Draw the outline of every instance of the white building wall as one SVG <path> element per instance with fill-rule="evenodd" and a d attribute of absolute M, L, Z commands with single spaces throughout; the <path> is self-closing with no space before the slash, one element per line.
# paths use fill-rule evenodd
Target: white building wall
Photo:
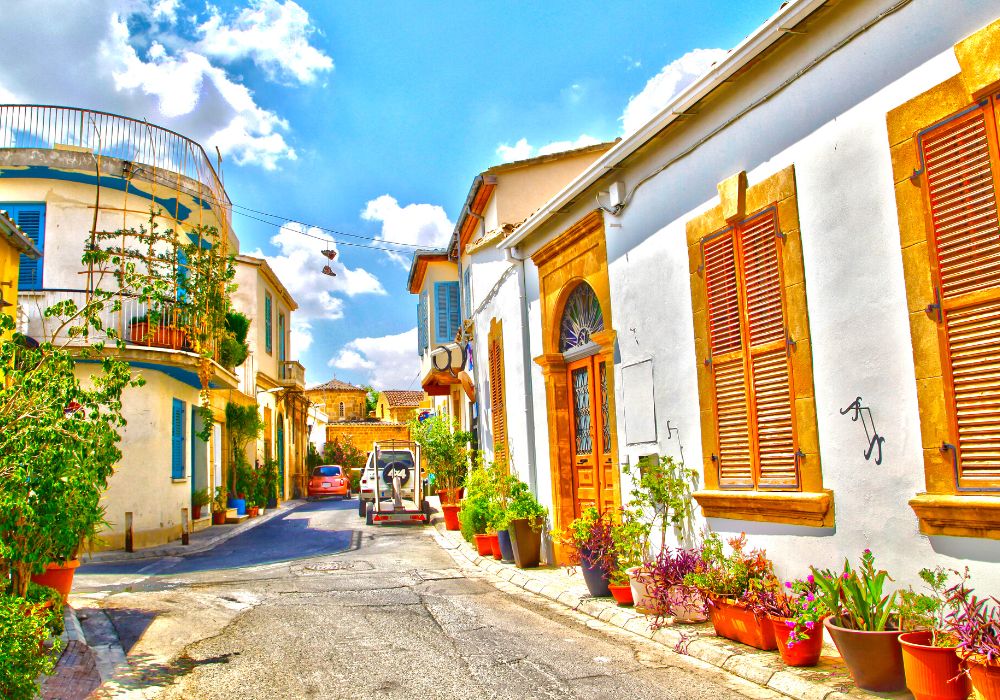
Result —
<path fill-rule="evenodd" d="M 708 137 L 708 141 L 642 186 L 622 215 L 605 217 L 613 316 L 617 338 L 616 379 L 620 460 L 633 463 L 641 454 L 684 455 L 687 465 L 703 469 L 685 222 L 716 203 L 716 183 L 741 170 L 748 171 L 750 186 L 789 165 L 795 166 L 805 268 L 824 487 L 834 490 L 836 526 L 826 529 L 716 519 L 706 525 L 724 534 L 748 532 L 754 545 L 766 548 L 782 575 L 802 575 L 809 564 L 832 566 L 870 546 L 901 584 L 915 583 L 918 569 L 939 564 L 958 568 L 968 562 L 979 588 L 996 591 L 1000 585 L 1000 541 L 967 538 L 925 537 L 906 501 L 925 488 L 914 375 L 885 118 L 888 111 L 958 72 L 951 45 L 997 18 L 998 8 L 993 2 L 940 2 L 913 2 L 886 17 L 713 138 L 710 133 L 893 4 L 885 1 L 837 5 L 818 26 L 754 68 L 687 126 L 658 141 L 616 174 L 628 187 Z M 629 445 L 625 425 L 621 367 L 651 357 L 658 438 L 654 444 Z M 879 432 L 886 437 L 882 466 L 864 460 L 865 438 L 861 426 L 839 412 L 859 395 L 870 406 Z M 533 368 L 539 492 L 550 494 L 546 408 L 541 372 Z M 529 254 L 593 209 L 593 194 L 584 194 L 571 212 L 559 215 L 521 252 Z M 537 273 L 529 262 L 528 285 L 532 358 L 542 353 Z M 668 438 L 667 421 L 680 432 Z M 506 349 L 508 368 L 515 354 Z"/>

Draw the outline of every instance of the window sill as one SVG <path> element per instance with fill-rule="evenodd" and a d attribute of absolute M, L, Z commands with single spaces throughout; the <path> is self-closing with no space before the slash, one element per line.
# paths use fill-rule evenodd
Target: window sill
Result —
<path fill-rule="evenodd" d="M 958 495 L 920 493 L 910 500 L 909 504 L 918 517 L 920 530 L 923 534 L 996 539 L 1000 539 L 1000 497 L 979 495 L 962 496 Z"/>
<path fill-rule="evenodd" d="M 704 490 L 695 492 L 693 496 L 701 507 L 705 517 L 788 524 L 811 527 L 832 527 L 834 523 L 833 494 L 830 490 L 813 493 L 789 492 Z"/>
<path fill-rule="evenodd" d="M 181 478 L 171 478 L 171 482 L 176 484 L 177 483 L 187 483 L 188 481 L 188 477 L 185 477 Z"/>

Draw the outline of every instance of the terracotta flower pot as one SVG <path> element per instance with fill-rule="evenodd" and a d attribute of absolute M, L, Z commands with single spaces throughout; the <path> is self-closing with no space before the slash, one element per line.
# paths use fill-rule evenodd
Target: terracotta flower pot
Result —
<path fill-rule="evenodd" d="M 822 652 L 823 636 L 823 628 L 821 624 L 816 624 L 812 630 L 808 630 L 808 639 L 796 641 L 790 644 L 789 637 L 794 627 L 794 623 L 788 618 L 769 616 L 774 632 L 780 656 L 786 665 L 800 667 L 815 666 L 818 662 Z"/>
<path fill-rule="evenodd" d="M 130 323 L 129 330 L 129 338 L 132 343 L 164 348 L 181 349 L 186 348 L 186 332 L 182 329 L 166 326 L 158 326 L 150 330 L 148 321 Z"/>
<path fill-rule="evenodd" d="M 843 628 L 833 623 L 832 618 L 827 618 L 824 623 L 846 664 L 857 687 L 861 689 L 879 692 L 890 692 L 903 690 L 906 686 L 901 647 L 899 637 L 902 632 L 898 630 L 884 631 L 862 631 Z"/>
<path fill-rule="evenodd" d="M 956 655 L 956 647 L 932 647 L 933 637 L 931 631 L 918 631 L 902 634 L 899 638 L 902 649 L 902 657 L 907 688 L 912 692 L 916 700 L 965 700 L 970 692 L 969 678 L 962 673 L 960 658 Z"/>
<path fill-rule="evenodd" d="M 212 521 L 213 525 L 222 525 L 226 523 L 227 513 L 224 511 L 219 511 L 217 512 L 213 512 L 212 517 Z"/>
<path fill-rule="evenodd" d="M 456 505 L 443 504 L 441 507 L 443 513 L 446 530 L 453 531 L 460 531 L 460 524 L 458 514 L 462 506 Z"/>
<path fill-rule="evenodd" d="M 540 564 L 541 541 L 541 523 L 526 519 L 511 520 L 508 530 L 511 534 L 511 539 L 515 564 L 520 568 L 527 568 L 536 567 Z"/>
<path fill-rule="evenodd" d="M 491 552 L 493 556 L 496 560 L 502 560 L 502 555 L 500 549 L 497 533 L 489 533 L 487 537 L 489 541 Z"/>
<path fill-rule="evenodd" d="M 53 588 L 61 594 L 64 604 L 72 588 L 72 584 L 75 573 L 80 564 L 79 559 L 74 559 L 63 563 L 52 562 L 47 565 L 45 572 L 31 576 L 31 580 L 35 583 Z"/>
<path fill-rule="evenodd" d="M 251 517 L 257 517 L 259 514 L 259 506 L 248 506 L 247 510 L 247 514 Z"/>
<path fill-rule="evenodd" d="M 473 539 L 477 552 L 480 556 L 490 556 L 492 552 L 489 535 L 483 534 L 475 534 Z"/>
<path fill-rule="evenodd" d="M 765 617 L 757 616 L 744 605 L 731 600 L 708 594 L 707 599 L 709 614 L 717 635 L 763 650 L 773 650 L 777 648 L 773 624 Z"/>
<path fill-rule="evenodd" d="M 191 516 L 193 520 L 197 520 L 201 518 L 202 512 L 202 505 L 192 505 Z"/>
<path fill-rule="evenodd" d="M 620 585 L 612 584 L 608 584 L 608 588 L 615 601 L 620 605 L 633 605 L 633 598 L 631 586 L 627 584 Z"/>
<path fill-rule="evenodd" d="M 514 563 L 514 552 L 509 530 L 499 530 L 497 533 L 498 540 L 502 561 L 506 563 Z"/>
<path fill-rule="evenodd" d="M 684 624 L 697 624 L 709 620 L 704 596 L 700 590 L 691 586 L 680 584 L 669 587 L 667 593 L 669 612 L 675 623 Z"/>
<path fill-rule="evenodd" d="M 971 678 L 971 683 L 976 700 L 1000 700 L 1000 665 L 986 663 L 985 658 L 977 654 L 966 658 Z"/>

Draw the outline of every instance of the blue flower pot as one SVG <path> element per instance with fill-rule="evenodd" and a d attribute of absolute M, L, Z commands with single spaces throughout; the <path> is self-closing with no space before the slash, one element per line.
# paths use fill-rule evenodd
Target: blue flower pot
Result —
<path fill-rule="evenodd" d="M 502 561 L 506 563 L 514 563 L 514 554 L 512 542 L 509 531 L 505 529 L 502 529 L 497 532 Z"/>
<path fill-rule="evenodd" d="M 234 508 L 237 510 L 237 514 L 241 516 L 246 514 L 246 500 L 229 497 L 227 501 L 227 508 Z"/>

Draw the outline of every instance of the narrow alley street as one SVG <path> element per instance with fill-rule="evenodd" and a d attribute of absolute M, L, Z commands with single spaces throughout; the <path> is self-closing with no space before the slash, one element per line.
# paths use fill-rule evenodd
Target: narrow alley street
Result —
<path fill-rule="evenodd" d="M 555 611 L 531 595 L 512 597 L 495 589 L 487 580 L 466 577 L 435 541 L 428 527 L 368 527 L 356 516 L 356 501 L 307 503 L 201 554 L 82 567 L 73 596 L 92 645 L 120 640 L 130 665 L 100 696 L 197 700 L 220 698 L 591 698 L 614 697 L 701 698 L 782 697 L 634 636 L 609 637 Z"/>

